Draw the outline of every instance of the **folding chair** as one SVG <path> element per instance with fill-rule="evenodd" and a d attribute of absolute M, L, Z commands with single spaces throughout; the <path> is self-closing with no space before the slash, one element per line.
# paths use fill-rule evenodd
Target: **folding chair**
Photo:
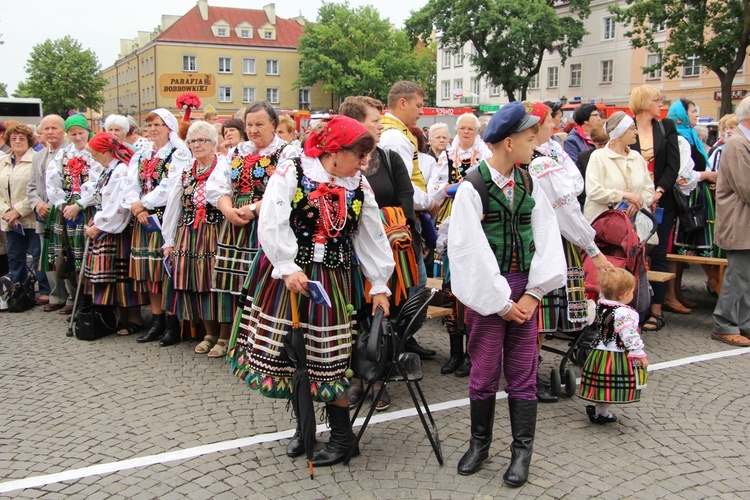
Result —
<path fill-rule="evenodd" d="M 405 352 L 405 347 L 409 339 L 419 330 L 426 320 L 428 304 L 437 291 L 424 289 L 410 297 L 403 305 L 396 319 L 392 321 L 393 333 L 389 338 L 393 344 L 392 355 L 382 378 L 382 387 L 375 395 L 371 406 L 352 447 L 344 463 L 348 463 L 361 438 L 366 430 L 377 404 L 390 382 L 401 382 L 405 383 L 414 405 L 439 464 L 444 465 L 443 456 L 436 424 L 419 383 L 424 378 L 420 358 L 416 353 Z M 352 420 L 352 426 L 374 385 L 377 381 L 367 383 L 363 395 L 355 408 Z"/>

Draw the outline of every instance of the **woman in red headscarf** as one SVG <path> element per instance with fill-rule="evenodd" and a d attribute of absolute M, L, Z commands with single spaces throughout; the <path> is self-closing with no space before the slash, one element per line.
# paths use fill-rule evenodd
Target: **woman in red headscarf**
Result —
<path fill-rule="evenodd" d="M 373 310 L 380 305 L 388 314 L 390 292 L 387 285 L 395 266 L 372 189 L 361 172 L 375 146 L 375 140 L 362 124 L 349 117 L 337 116 L 317 128 L 307 139 L 302 157 L 287 160 L 280 164 L 268 183 L 259 215 L 259 239 L 262 247 L 250 275 L 252 301 L 245 304 L 235 342 L 228 353 L 233 373 L 268 398 L 291 398 L 291 379 L 295 368 L 281 354 L 284 337 L 291 329 L 292 308 L 290 292 L 294 292 L 299 300 L 300 323 L 306 327 L 307 361 L 311 384 L 309 388 L 315 401 L 325 402 L 331 427 L 331 438 L 325 449 L 315 455 L 313 465 L 331 465 L 341 462 L 353 443 L 354 437 L 349 420 L 347 391 L 350 385 L 352 340 L 351 312 L 360 308 L 365 291 L 353 288 L 352 269 L 357 259 L 370 282 Z M 308 299 L 308 280 L 319 280 L 330 298 L 331 307 L 317 305 Z M 305 452 L 298 431 L 287 449 L 288 456 L 298 456 Z"/>
<path fill-rule="evenodd" d="M 141 328 L 142 324 L 140 306 L 148 302 L 148 294 L 135 292 L 128 274 L 130 256 L 132 229 L 130 211 L 123 208 L 120 203 L 122 196 L 122 180 L 126 178 L 131 157 L 131 152 L 127 145 L 105 132 L 100 132 L 89 141 L 86 148 L 91 155 L 104 169 L 95 186 L 95 196 L 96 212 L 89 226 L 86 230 L 86 234 L 92 241 L 90 251 L 87 256 L 85 275 L 88 293 L 92 296 L 93 303 L 99 305 L 115 305 L 119 307 L 120 325 L 117 333 L 121 335 L 132 334 Z"/>

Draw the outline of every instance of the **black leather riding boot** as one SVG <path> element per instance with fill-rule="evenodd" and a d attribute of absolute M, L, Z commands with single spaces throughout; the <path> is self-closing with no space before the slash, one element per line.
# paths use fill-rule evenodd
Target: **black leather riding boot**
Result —
<path fill-rule="evenodd" d="M 337 464 L 344 460 L 356 438 L 352 430 L 348 408 L 329 404 L 326 405 L 331 433 L 330 438 L 324 449 L 321 450 L 313 455 L 313 466 L 329 466 Z M 354 456 L 360 455 L 358 446 L 353 455 Z"/>
<path fill-rule="evenodd" d="M 496 400 L 493 398 L 486 400 L 482 400 L 470 399 L 470 405 L 471 427 L 471 437 L 468 450 L 459 461 L 457 470 L 460 475 L 470 475 L 476 473 L 489 455 L 489 450 L 492 440 L 492 433 L 494 422 Z"/>
<path fill-rule="evenodd" d="M 152 324 L 150 328 L 146 334 L 137 338 L 135 342 L 142 343 L 150 342 L 158 340 L 163 336 L 166 324 L 165 319 L 165 314 L 163 313 L 161 314 L 154 314 L 152 318 Z"/>
<path fill-rule="evenodd" d="M 537 412 L 537 400 L 521 400 L 508 398 L 508 402 L 513 440 L 511 446 L 511 462 L 503 478 L 506 484 L 512 487 L 519 487 L 526 483 L 528 479 L 530 462 L 533 450 Z"/>
<path fill-rule="evenodd" d="M 163 336 L 159 342 L 159 347 L 164 347 L 178 344 L 181 339 L 181 325 L 179 320 L 176 315 L 167 315 L 166 322 L 166 328 Z"/>

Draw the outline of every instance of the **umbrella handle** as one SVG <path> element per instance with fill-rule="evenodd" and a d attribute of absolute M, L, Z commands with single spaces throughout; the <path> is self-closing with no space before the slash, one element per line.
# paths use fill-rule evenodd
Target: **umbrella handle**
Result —
<path fill-rule="evenodd" d="M 291 303 L 293 328 L 299 328 L 300 324 L 299 318 L 298 299 L 298 294 L 295 292 L 290 292 L 290 299 Z"/>

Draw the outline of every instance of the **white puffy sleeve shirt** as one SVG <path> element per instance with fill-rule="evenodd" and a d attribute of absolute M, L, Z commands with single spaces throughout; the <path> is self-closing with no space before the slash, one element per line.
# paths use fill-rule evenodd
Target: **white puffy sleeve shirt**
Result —
<path fill-rule="evenodd" d="M 638 332 L 639 322 L 639 314 L 631 308 L 619 302 L 606 299 L 602 297 L 598 302 L 605 305 L 618 306 L 614 311 L 614 329 L 621 339 L 628 354 L 628 358 L 642 358 L 647 356 L 644 350 L 645 344 Z M 615 341 L 604 344 L 601 340 L 595 349 L 620 352 L 622 351 Z"/>
<path fill-rule="evenodd" d="M 272 277 L 278 279 L 302 269 L 294 262 L 298 249 L 296 239 L 289 222 L 294 197 L 298 186 L 297 173 L 294 161 L 288 160 L 280 164 L 268 183 L 260 210 L 258 236 L 264 252 L 274 266 Z M 387 284 L 395 267 L 391 250 L 380 219 L 380 213 L 371 188 L 366 179 L 363 179 L 364 193 L 364 201 L 357 230 L 353 236 L 353 245 L 365 275 L 372 284 L 371 295 L 382 293 L 390 294 Z M 333 179 L 335 183 L 343 186 L 348 189 L 354 189 L 359 185 L 361 173 L 349 178 L 333 177 L 325 171 L 319 160 L 301 156 L 303 169 L 307 177 L 318 182 L 327 182 Z M 322 261 L 322 248 L 315 248 L 313 261 Z"/>
<path fill-rule="evenodd" d="M 451 146 L 439 156 L 437 162 L 427 186 L 427 192 L 429 196 L 439 204 L 443 203 L 447 197 L 445 189 L 450 180 L 448 159 L 449 154 L 455 164 L 456 158 L 456 152 L 459 160 L 465 160 L 473 158 L 474 160 L 469 170 L 475 168 L 481 161 L 490 158 L 492 154 L 487 145 L 478 138 L 474 142 L 473 146 L 466 150 L 461 149 L 458 144 L 457 138 L 455 138 Z"/>
<path fill-rule="evenodd" d="M 407 169 L 410 178 L 411 180 L 414 168 L 413 158 L 414 152 L 414 146 L 404 134 L 396 129 L 388 129 L 383 132 L 378 145 L 381 149 L 395 151 L 402 159 Z M 413 196 L 414 208 L 417 212 L 429 210 L 432 206 L 433 201 L 424 190 L 414 185 L 414 192 Z"/>
<path fill-rule="evenodd" d="M 505 314 L 511 306 L 511 291 L 506 279 L 502 276 L 495 255 L 492 251 L 481 224 L 483 214 L 480 195 L 469 182 L 463 182 L 458 190 L 452 207 L 448 241 L 448 254 L 450 261 L 452 290 L 457 299 L 481 315 Z M 565 259 L 559 230 L 554 212 L 542 189 L 534 187 L 532 196 L 536 203 L 532 213 L 532 230 L 536 250 L 531 262 L 526 290 L 545 294 L 550 291 L 564 286 L 567 272 Z"/>
<path fill-rule="evenodd" d="M 550 202 L 554 211 L 561 233 L 565 239 L 582 248 L 591 258 L 601 253 L 594 243 L 595 231 L 586 220 L 582 212 L 577 198 L 576 187 L 574 180 L 563 166 L 548 156 L 535 158 L 529 165 L 528 171 L 534 181 L 534 193 L 538 189 L 542 191 Z"/>
<path fill-rule="evenodd" d="M 564 151 L 563 146 L 551 139 L 537 148 L 542 153 L 555 159 L 556 162 L 563 166 L 572 183 L 576 196 L 580 195 L 585 190 L 585 184 L 583 176 L 577 166 L 568 153 Z"/>
<path fill-rule="evenodd" d="M 130 166 L 136 165 L 134 169 L 129 169 L 128 176 L 124 182 L 124 189 L 123 208 L 129 209 L 133 203 L 140 200 L 144 208 L 151 210 L 166 205 L 170 185 L 176 160 L 186 160 L 191 156 L 189 151 L 182 145 L 174 146 L 171 141 L 154 153 L 150 147 L 136 153 L 131 160 Z M 164 159 L 168 156 L 171 150 L 176 147 L 176 149 L 172 155 L 169 171 L 166 177 L 159 182 L 149 193 L 141 197 L 141 184 L 139 166 L 142 162 L 154 158 Z"/>
<path fill-rule="evenodd" d="M 173 247 L 176 231 L 183 208 L 182 196 L 184 191 L 182 183 L 182 176 L 184 172 L 190 170 L 193 164 L 192 157 L 186 158 L 182 155 L 174 155 L 171 163 L 169 175 L 172 178 L 166 198 L 166 202 L 165 209 L 162 220 L 162 229 L 161 231 L 164 242 L 162 248 Z"/>
<path fill-rule="evenodd" d="M 688 195 L 694 190 L 701 178 L 700 172 L 693 170 L 695 165 L 694 161 L 692 158 L 691 147 L 688 141 L 683 136 L 678 136 L 678 143 L 680 155 L 680 169 L 676 183 L 683 194 Z"/>
<path fill-rule="evenodd" d="M 97 228 L 107 233 L 118 234 L 124 230 L 130 221 L 131 215 L 130 211 L 122 207 L 123 185 L 123 181 L 127 176 L 129 167 L 127 164 L 114 160 L 117 164 L 106 185 L 101 188 L 101 210 L 97 211 L 94 217 L 94 223 Z"/>

